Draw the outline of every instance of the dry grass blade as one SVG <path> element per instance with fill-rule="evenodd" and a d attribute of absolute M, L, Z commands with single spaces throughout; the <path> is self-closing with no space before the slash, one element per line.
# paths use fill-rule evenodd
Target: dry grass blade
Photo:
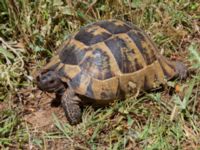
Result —
<path fill-rule="evenodd" d="M 20 59 L 21 64 L 20 68 L 23 68 L 24 66 L 24 62 L 23 57 L 19 54 L 22 52 L 19 52 L 14 48 L 11 46 L 5 41 L 0 37 L 0 41 L 2 42 L 2 46 L 3 45 L 10 50 L 16 55 L 16 57 Z"/>

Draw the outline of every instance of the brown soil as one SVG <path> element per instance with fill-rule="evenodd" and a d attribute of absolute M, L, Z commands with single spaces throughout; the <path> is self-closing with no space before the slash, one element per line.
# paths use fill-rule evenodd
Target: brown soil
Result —
<path fill-rule="evenodd" d="M 20 104 L 21 104 L 23 111 L 22 110 L 23 116 L 24 121 L 29 124 L 33 127 L 36 128 L 42 128 L 43 131 L 48 131 L 54 128 L 54 124 L 52 115 L 55 114 L 59 120 L 60 120 L 63 122 L 67 122 L 67 120 L 64 114 L 64 112 L 61 106 L 54 106 L 52 103 L 53 99 L 54 101 L 55 95 L 53 94 L 45 93 L 37 89 L 32 88 L 28 89 L 22 89 L 18 95 L 18 96 L 21 102 Z"/>

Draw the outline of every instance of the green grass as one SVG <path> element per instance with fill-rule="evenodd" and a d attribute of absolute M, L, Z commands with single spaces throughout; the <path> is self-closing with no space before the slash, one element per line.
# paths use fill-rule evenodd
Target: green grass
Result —
<path fill-rule="evenodd" d="M 0 115 L 0 149 L 29 149 L 33 148 L 44 149 L 48 149 L 52 147 L 55 149 L 76 149 L 108 149 L 112 150 L 127 149 L 144 149 L 148 150 L 152 149 L 200 149 L 200 106 L 200 98 L 200 33 L 200 5 L 199 0 L 190 1 L 186 0 L 114 0 L 97 1 L 93 0 L 82 1 L 76 0 L 72 1 L 68 0 L 38 0 L 34 1 L 26 0 L 1 0 L 0 3 Z M 137 99 L 128 99 L 125 101 L 117 101 L 111 106 L 95 110 L 89 106 L 84 109 L 83 116 L 83 122 L 76 126 L 71 126 L 67 123 L 59 119 L 58 114 L 52 114 L 53 124 L 53 129 L 46 130 L 46 128 L 38 129 L 25 121 L 24 116 L 32 111 L 27 108 L 27 105 L 34 105 L 37 100 L 37 94 L 33 79 L 36 70 L 44 65 L 51 57 L 62 42 L 67 37 L 80 29 L 80 27 L 97 20 L 106 19 L 114 18 L 132 22 L 140 27 L 147 32 L 157 45 L 161 53 L 168 57 L 179 59 L 188 65 L 190 75 L 186 81 L 171 81 L 168 88 L 161 92 L 148 93 Z M 171 92 L 176 84 L 178 83 L 182 92 Z M 37 112 L 37 104 L 35 108 Z"/>

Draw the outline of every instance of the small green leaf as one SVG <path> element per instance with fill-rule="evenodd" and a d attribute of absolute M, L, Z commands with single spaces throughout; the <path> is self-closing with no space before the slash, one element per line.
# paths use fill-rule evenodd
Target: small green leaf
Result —
<path fill-rule="evenodd" d="M 130 115 L 127 115 L 128 123 L 128 127 L 132 128 L 131 127 L 134 121 L 133 120 Z"/>
<path fill-rule="evenodd" d="M 14 59 L 15 57 L 12 53 L 2 47 L 0 47 L 0 53 L 4 55 L 4 57 L 11 59 Z"/>
<path fill-rule="evenodd" d="M 139 8 L 142 3 L 140 0 L 133 0 L 131 4 L 131 7 L 134 8 Z"/>
<path fill-rule="evenodd" d="M 33 143 L 41 148 L 42 148 L 42 143 L 43 143 L 41 139 L 39 139 L 35 138 L 34 140 L 33 138 Z"/>
<path fill-rule="evenodd" d="M 198 52 L 198 48 L 199 48 L 197 44 L 196 43 L 192 43 L 188 48 L 188 49 L 190 53 L 190 61 L 194 63 L 191 65 L 195 68 L 198 68 L 199 70 L 200 66 L 200 53 Z"/>
<path fill-rule="evenodd" d="M 188 90 L 187 90 L 184 98 L 183 99 L 182 101 L 181 98 L 179 96 L 175 95 L 174 94 L 173 99 L 174 101 L 181 110 L 185 110 L 187 107 L 189 103 L 190 98 L 192 94 L 193 89 L 195 85 L 195 82 L 197 81 L 193 80 L 192 81 L 189 86 Z"/>

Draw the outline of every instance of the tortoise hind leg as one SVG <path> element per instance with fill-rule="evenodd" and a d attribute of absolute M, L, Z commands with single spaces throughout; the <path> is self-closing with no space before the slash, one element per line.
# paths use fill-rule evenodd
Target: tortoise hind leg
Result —
<path fill-rule="evenodd" d="M 186 79 L 187 75 L 187 68 L 182 62 L 176 61 L 170 61 L 165 57 L 161 55 L 158 58 L 159 61 L 161 66 L 164 71 L 164 73 L 167 78 L 168 79 L 170 80 L 171 79 L 178 76 L 181 79 Z"/>
<path fill-rule="evenodd" d="M 62 97 L 61 102 L 63 108 L 65 112 L 65 114 L 70 124 L 73 125 L 78 124 L 81 120 L 82 112 L 81 114 L 81 109 L 79 105 L 80 101 L 81 101 L 80 99 L 75 93 L 72 89 L 67 89 L 64 93 Z"/>
<path fill-rule="evenodd" d="M 182 63 L 178 61 L 172 63 L 176 64 L 173 66 L 175 66 L 175 70 L 177 74 L 180 79 L 186 79 L 187 75 L 187 70 L 186 66 Z"/>
<path fill-rule="evenodd" d="M 131 93 L 135 95 L 133 96 L 136 98 L 139 96 L 140 90 L 134 82 L 130 81 L 128 83 L 128 88 Z"/>

